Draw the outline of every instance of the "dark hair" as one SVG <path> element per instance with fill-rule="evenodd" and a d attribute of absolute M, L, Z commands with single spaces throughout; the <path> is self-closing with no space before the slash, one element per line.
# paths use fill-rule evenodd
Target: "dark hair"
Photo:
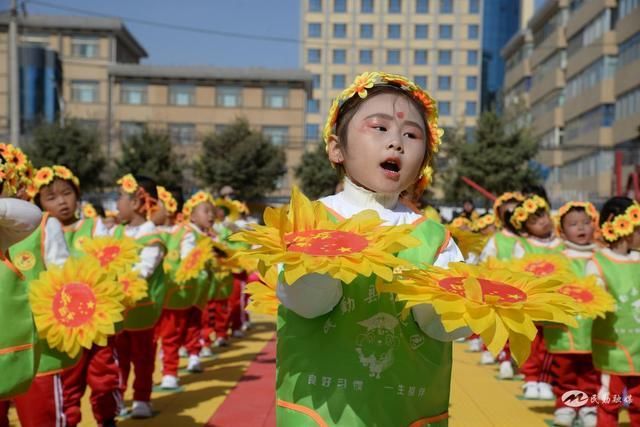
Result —
<path fill-rule="evenodd" d="M 624 214 L 628 207 L 634 204 L 634 201 L 627 197 L 617 196 L 609 199 L 603 206 L 600 212 L 600 217 L 599 222 L 600 226 L 614 217 L 619 215 Z"/>
<path fill-rule="evenodd" d="M 520 234 L 518 230 L 516 230 L 512 223 L 510 221 L 514 213 L 515 209 L 513 210 L 509 210 L 505 211 L 503 224 L 506 229 L 516 235 Z"/>
<path fill-rule="evenodd" d="M 140 175 L 134 175 L 134 177 L 139 186 L 145 190 L 149 196 L 157 200 L 158 199 L 157 186 L 155 181 L 151 178 L 146 176 Z"/>
<path fill-rule="evenodd" d="M 541 197 L 546 201 L 549 206 L 551 206 L 546 190 L 542 185 L 534 184 L 530 184 L 525 186 L 522 190 L 522 194 L 526 197 L 533 195 L 537 195 Z"/>
<path fill-rule="evenodd" d="M 174 186 L 170 187 L 167 187 L 167 191 L 169 191 L 177 202 L 177 211 L 175 212 L 181 212 L 183 208 L 184 202 L 184 198 L 182 190 L 183 189 L 179 186 Z"/>
<path fill-rule="evenodd" d="M 34 199 L 34 203 L 41 209 L 42 209 L 40 197 L 40 193 L 42 189 L 51 186 L 55 181 L 61 181 L 67 183 L 73 190 L 79 203 L 80 199 L 80 191 L 78 187 L 70 180 L 64 179 L 56 176 L 50 183 L 40 188 L 40 191 L 35 195 Z"/>

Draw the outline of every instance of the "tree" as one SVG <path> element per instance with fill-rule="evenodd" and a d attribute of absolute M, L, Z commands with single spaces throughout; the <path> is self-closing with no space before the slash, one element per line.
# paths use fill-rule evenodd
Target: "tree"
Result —
<path fill-rule="evenodd" d="M 527 129 L 521 128 L 516 128 L 506 131 L 503 119 L 494 112 L 490 111 L 482 114 L 478 120 L 474 143 L 462 143 L 458 140 L 454 145 L 453 156 L 447 189 L 447 199 L 460 201 L 460 197 L 475 194 L 466 189 L 467 185 L 459 178 L 465 176 L 497 195 L 507 191 L 518 190 L 529 185 L 539 184 L 540 178 L 537 170 L 531 167 L 531 161 L 537 153 L 537 142 L 531 138 Z"/>
<path fill-rule="evenodd" d="M 165 132 L 155 131 L 145 128 L 141 133 L 126 138 L 122 145 L 120 159 L 116 160 L 116 173 L 118 177 L 130 173 L 147 176 L 153 179 L 160 185 L 168 187 L 182 186 L 183 180 L 183 157 L 174 152 L 169 135 Z"/>
<path fill-rule="evenodd" d="M 67 119 L 62 126 L 58 122 L 52 123 L 43 123 L 34 130 L 33 138 L 23 147 L 29 158 L 36 167 L 50 166 L 56 164 L 68 167 L 79 179 L 83 190 L 87 192 L 103 185 L 103 173 L 107 163 L 97 131 L 89 129 L 73 119 Z"/>
<path fill-rule="evenodd" d="M 202 154 L 197 170 L 200 177 L 206 184 L 218 190 L 225 185 L 233 187 L 239 197 L 244 200 L 258 199 L 275 190 L 278 179 L 286 173 L 286 160 L 285 153 L 282 147 L 273 146 L 262 133 L 253 131 L 245 119 L 238 119 L 218 134 L 212 134 L 204 138 Z"/>
<path fill-rule="evenodd" d="M 300 182 L 301 188 L 307 197 L 314 199 L 333 194 L 339 181 L 338 173 L 332 166 L 321 144 L 319 144 L 315 149 L 309 150 L 303 154 L 301 164 L 296 168 L 295 173 L 296 177 Z"/>

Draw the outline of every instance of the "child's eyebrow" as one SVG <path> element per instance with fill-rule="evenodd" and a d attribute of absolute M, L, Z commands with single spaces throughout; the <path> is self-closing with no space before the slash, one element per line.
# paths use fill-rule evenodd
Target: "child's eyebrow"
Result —
<path fill-rule="evenodd" d="M 364 118 L 366 120 L 377 117 L 393 121 L 394 117 L 384 113 L 374 113 Z M 410 120 L 405 120 L 404 123 L 410 125 L 414 126 L 422 130 L 423 128 L 424 127 L 415 122 Z"/>

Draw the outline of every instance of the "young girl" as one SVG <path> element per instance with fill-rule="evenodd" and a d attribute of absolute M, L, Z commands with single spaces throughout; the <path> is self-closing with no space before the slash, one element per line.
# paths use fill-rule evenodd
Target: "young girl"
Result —
<path fill-rule="evenodd" d="M 77 426 L 81 420 L 81 399 L 85 392 L 87 385 L 91 388 L 91 403 L 94 416 L 98 424 L 102 426 L 114 425 L 121 398 L 119 386 L 120 374 L 117 362 L 114 356 L 113 339 L 109 339 L 109 345 L 102 347 L 94 344 L 90 350 L 84 350 L 79 363 L 65 370 L 62 374 L 64 397 L 64 410 L 67 426 Z M 76 257 L 83 256 L 82 242 L 95 237 L 108 235 L 108 230 L 97 217 L 78 220 L 77 215 L 80 192 L 79 181 L 67 167 L 57 165 L 51 167 L 41 168 L 52 178 L 49 183 L 41 182 L 34 199 L 35 203 L 64 226 L 65 237 L 71 256 Z"/>
<path fill-rule="evenodd" d="M 554 224 L 549 211 L 549 206 L 545 199 L 537 195 L 530 195 L 515 208 L 510 219 L 511 225 L 524 237 L 516 242 L 513 251 L 513 258 L 519 259 L 528 254 L 558 253 L 564 249 L 563 241 L 555 235 Z M 521 366 L 520 371 L 524 376 L 525 383 L 523 386 L 525 399 L 539 399 L 548 400 L 555 399 L 550 381 L 552 358 L 546 349 L 542 335 L 542 327 L 539 326 L 537 335 L 532 344 L 530 358 Z"/>
<path fill-rule="evenodd" d="M 154 328 L 160 316 L 166 291 L 163 281 L 162 261 L 164 252 L 164 247 L 153 222 L 147 219 L 157 207 L 157 190 L 155 182 L 149 178 L 141 176 L 133 176 L 129 174 L 117 181 L 121 186 L 117 204 L 119 220 L 123 223 L 112 230 L 112 235 L 116 237 L 128 236 L 134 239 L 143 247 L 139 254 L 141 260 L 132 268 L 144 279 L 148 281 L 148 296 L 137 302 L 135 306 L 125 313 L 124 328 L 116 337 L 116 346 L 123 380 L 121 388 L 123 395 L 126 389 L 131 363 L 134 367 L 135 379 L 133 384 L 134 398 L 131 414 L 135 418 L 148 418 L 153 415 L 150 403 L 155 354 L 154 337 Z"/>
<path fill-rule="evenodd" d="M 402 305 L 395 302 L 391 294 L 377 294 L 375 286 L 376 277 L 359 277 L 348 286 L 328 276 L 311 273 L 287 285 L 282 274 L 276 291 L 282 303 L 279 310 L 277 352 L 277 422 L 279 426 L 324 425 L 331 426 L 416 425 L 447 426 L 451 372 L 451 340 L 470 335 L 467 327 L 447 334 L 431 305 L 423 304 L 412 309 L 411 316 L 405 320 L 401 314 Z M 366 209 L 374 209 L 388 225 L 415 224 L 413 235 L 422 241 L 422 246 L 402 252 L 398 255 L 419 266 L 426 262 L 445 267 L 450 261 L 462 261 L 462 255 L 442 226 L 417 214 L 397 201 L 404 191 L 422 192 L 422 171 L 430 162 L 440 142 L 435 102 L 427 93 L 402 76 L 374 72 L 361 74 L 333 103 L 324 134 L 329 159 L 344 175 L 344 192 L 320 200 L 338 219 L 347 218 Z"/>
<path fill-rule="evenodd" d="M 579 327 L 575 328 L 544 326 L 544 340 L 548 351 L 554 356 L 551 370 L 554 380 L 554 392 L 556 397 L 554 425 L 571 427 L 576 417 L 580 418 L 583 427 L 596 427 L 596 404 L 590 401 L 578 410 L 565 404 L 562 399 L 563 394 L 571 390 L 579 390 L 590 396 L 596 395 L 599 384 L 599 375 L 593 366 L 591 352 L 591 335 L 592 319 L 579 318 Z M 595 228 L 598 222 L 598 214 L 594 206 L 587 202 L 569 202 L 561 207 L 558 212 L 559 229 L 565 248 L 562 253 L 571 260 L 572 269 L 577 277 L 586 277 L 586 265 L 596 249 L 593 239 Z"/>
<path fill-rule="evenodd" d="M 586 270 L 588 274 L 594 274 L 616 301 L 616 311 L 608 313 L 604 319 L 598 318 L 592 324 L 592 354 L 595 368 L 602 372 L 601 385 L 598 395 L 600 402 L 597 414 L 597 426 L 602 427 L 618 426 L 618 414 L 623 405 L 628 404 L 629 417 L 632 426 L 640 425 L 640 337 L 638 326 L 640 322 L 640 259 L 632 250 L 640 247 L 640 205 L 626 197 L 615 197 L 608 200 L 601 209 L 599 221 L 603 238 L 608 247 L 596 252 L 587 264 Z"/>

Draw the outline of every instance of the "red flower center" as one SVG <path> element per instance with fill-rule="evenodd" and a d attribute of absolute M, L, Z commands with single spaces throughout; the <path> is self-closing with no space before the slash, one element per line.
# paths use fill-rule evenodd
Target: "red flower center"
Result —
<path fill-rule="evenodd" d="M 288 250 L 294 252 L 298 252 L 316 256 L 339 256 L 362 252 L 369 244 L 367 239 L 355 233 L 333 230 L 310 230 L 296 233 L 290 233 L 284 237 Z"/>
<path fill-rule="evenodd" d="M 87 284 L 78 282 L 67 283 L 54 297 L 52 309 L 53 308 L 54 317 L 64 326 L 73 328 L 83 326 L 91 320 L 96 310 L 96 299 L 92 290 Z"/>
<path fill-rule="evenodd" d="M 102 267 L 106 267 L 120 254 L 121 250 L 119 246 L 107 246 L 98 252 L 97 257 Z"/>
<path fill-rule="evenodd" d="M 575 300 L 581 303 L 588 303 L 594 300 L 594 295 L 589 291 L 583 287 L 573 284 L 567 284 L 560 287 L 559 292 L 560 293 L 571 297 Z"/>
<path fill-rule="evenodd" d="M 199 260 L 201 256 L 202 250 L 198 249 L 194 249 L 190 254 L 188 258 L 185 261 L 185 268 L 187 269 L 191 269 L 196 265 Z"/>
<path fill-rule="evenodd" d="M 521 290 L 513 286 L 500 282 L 488 279 L 478 278 L 478 281 L 481 287 L 483 295 L 483 302 L 487 296 L 499 297 L 498 302 L 513 303 L 527 301 L 527 294 Z M 439 283 L 440 287 L 448 291 L 456 294 L 460 296 L 465 296 L 464 281 L 467 277 L 450 277 L 440 280 Z"/>
<path fill-rule="evenodd" d="M 537 261 L 529 263 L 525 266 L 525 271 L 529 272 L 537 276 L 546 276 L 552 274 L 557 270 L 554 264 L 549 262 L 543 261 Z"/>

